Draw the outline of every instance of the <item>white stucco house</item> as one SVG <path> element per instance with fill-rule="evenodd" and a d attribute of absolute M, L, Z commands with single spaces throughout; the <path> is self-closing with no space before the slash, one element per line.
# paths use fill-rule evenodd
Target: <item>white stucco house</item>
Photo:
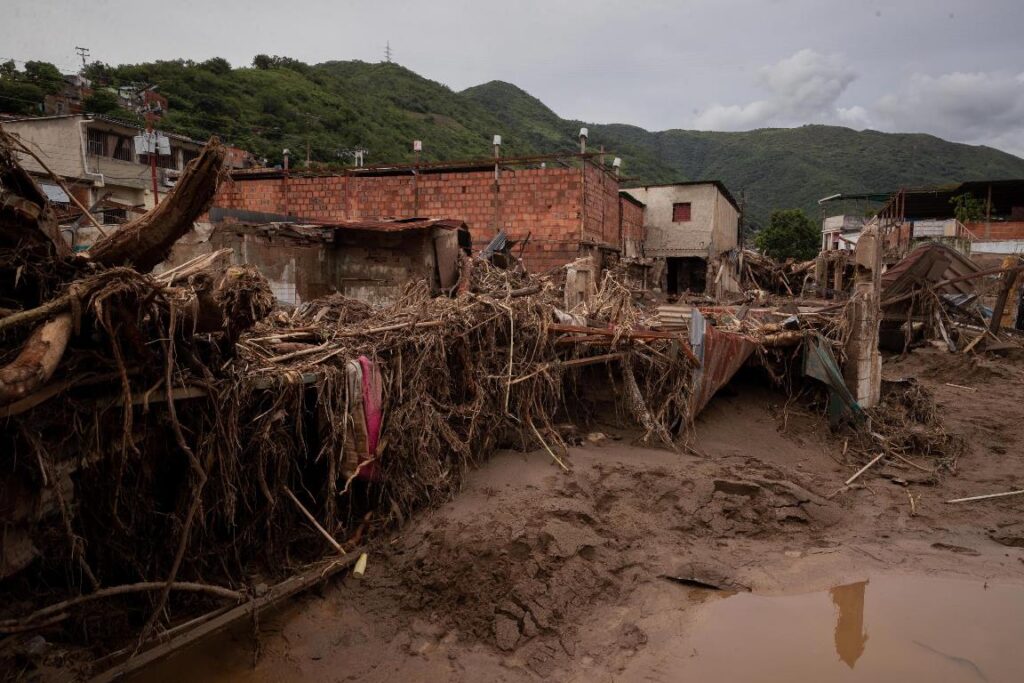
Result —
<path fill-rule="evenodd" d="M 660 267 L 655 270 L 664 291 L 671 295 L 685 292 L 712 292 L 719 296 L 725 293 L 739 291 L 737 264 L 738 231 L 740 211 L 738 204 L 722 182 L 714 180 L 640 186 L 621 190 L 644 204 L 644 227 L 646 231 L 645 256 L 653 258 Z"/>

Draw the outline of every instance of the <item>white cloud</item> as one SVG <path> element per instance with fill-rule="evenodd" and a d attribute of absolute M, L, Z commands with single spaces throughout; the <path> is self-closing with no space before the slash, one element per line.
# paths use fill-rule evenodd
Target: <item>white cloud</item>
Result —
<path fill-rule="evenodd" d="M 1001 72 L 953 72 L 936 76 L 915 74 L 901 92 L 886 95 L 879 99 L 874 109 L 880 125 L 886 129 L 913 132 L 928 132 L 948 139 L 976 144 L 988 144 L 1024 156 L 1024 75 Z"/>
<path fill-rule="evenodd" d="M 775 64 L 759 69 L 757 83 L 769 91 L 768 97 L 742 105 L 712 105 L 696 116 L 693 123 L 696 128 L 716 130 L 738 130 L 769 126 L 786 126 L 812 122 L 831 122 L 844 121 L 851 126 L 855 121 L 866 123 L 867 113 L 862 107 L 836 108 L 836 102 L 857 75 L 839 55 L 824 55 L 810 49 L 803 49 Z"/>
<path fill-rule="evenodd" d="M 858 74 L 838 55 L 824 55 L 809 49 L 804 49 L 776 63 L 758 70 L 755 83 L 767 91 L 766 97 L 743 104 L 714 104 L 697 114 L 691 123 L 695 128 L 714 130 L 743 130 L 774 126 L 785 127 L 813 123 L 827 123 L 862 129 L 869 127 L 892 132 L 925 132 L 950 140 L 972 144 L 985 144 L 1024 157 L 1024 73 L 992 71 L 952 72 L 939 75 L 916 74 L 900 82 L 891 82 L 881 92 L 889 91 L 869 105 L 838 106 L 838 102 Z"/>
<path fill-rule="evenodd" d="M 848 108 L 838 107 L 836 110 L 836 116 L 839 122 L 845 126 L 857 129 L 863 129 L 868 127 L 871 119 L 869 112 L 862 106 L 856 105 Z"/>

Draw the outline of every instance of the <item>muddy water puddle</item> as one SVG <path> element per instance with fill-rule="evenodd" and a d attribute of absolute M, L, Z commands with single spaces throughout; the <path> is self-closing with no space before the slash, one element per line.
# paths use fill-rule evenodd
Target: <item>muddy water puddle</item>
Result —
<path fill-rule="evenodd" d="M 645 642 L 625 657 L 597 652 L 586 643 L 549 680 L 593 681 L 742 681 L 750 683 L 917 682 L 1018 683 L 1024 681 L 1024 585 L 930 577 L 881 575 L 816 592 L 776 596 L 743 593 L 731 594 L 663 586 L 656 589 L 662 607 L 671 602 L 668 609 L 650 610 L 635 623 L 645 632 Z M 327 603 L 313 601 L 262 620 L 264 649 L 258 665 L 253 669 L 249 626 L 217 636 L 143 671 L 133 681 L 220 681 L 341 680 L 354 663 L 369 657 L 380 665 L 357 669 L 356 680 L 389 680 L 542 680 L 523 669 L 505 668 L 505 654 L 490 646 L 463 642 L 436 656 L 420 657 L 406 647 L 399 648 L 365 622 L 337 619 Z"/>
<path fill-rule="evenodd" d="M 825 682 L 862 681 L 1024 682 L 1024 585 L 946 579 L 884 576 L 833 587 L 827 591 L 774 597 L 743 593 L 712 601 L 695 614 L 684 639 L 664 641 L 634 658 L 624 673 L 623 680 L 744 681 L 754 683 L 805 681 Z"/>

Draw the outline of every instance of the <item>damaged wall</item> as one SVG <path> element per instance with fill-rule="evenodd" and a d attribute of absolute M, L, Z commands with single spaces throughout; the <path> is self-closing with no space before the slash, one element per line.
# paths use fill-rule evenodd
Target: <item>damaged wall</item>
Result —
<path fill-rule="evenodd" d="M 721 191 L 715 182 L 651 186 L 628 189 L 624 191 L 646 205 L 644 219 L 646 231 L 646 254 L 653 257 L 690 256 L 708 258 L 737 247 L 739 212 Z M 673 208 L 674 204 L 689 204 L 690 215 L 686 221 L 673 221 Z"/>
<path fill-rule="evenodd" d="M 473 236 L 478 250 L 501 228 L 513 239 L 531 238 L 523 255 L 527 267 L 537 273 L 569 262 L 578 257 L 581 241 L 619 249 L 619 223 L 618 178 L 588 160 L 581 167 L 503 168 L 496 186 L 493 168 L 376 175 L 289 176 L 264 172 L 235 174 L 234 182 L 224 183 L 213 205 L 217 208 L 289 215 L 307 221 L 335 221 L 367 218 L 445 216 L 465 221 Z"/>
<path fill-rule="evenodd" d="M 427 280 L 435 291 L 442 286 L 438 262 L 439 257 L 451 261 L 446 271 L 457 269 L 458 247 L 455 230 L 443 228 L 414 229 L 398 231 L 365 230 L 324 226 L 293 226 L 274 224 L 258 226 L 229 224 L 214 226 L 200 224 L 195 239 L 179 243 L 167 265 L 173 266 L 218 249 L 232 248 L 232 264 L 250 264 L 256 266 L 267 280 L 276 299 L 283 303 L 294 305 L 335 293 L 375 304 L 394 302 L 409 282 Z"/>

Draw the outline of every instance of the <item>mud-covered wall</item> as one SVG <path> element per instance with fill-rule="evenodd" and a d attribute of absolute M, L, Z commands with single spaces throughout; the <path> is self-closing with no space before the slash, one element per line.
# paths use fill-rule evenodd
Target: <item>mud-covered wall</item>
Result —
<path fill-rule="evenodd" d="M 331 240 L 304 239 L 291 235 L 241 226 L 201 224 L 189 239 L 178 244 L 165 267 L 177 265 L 197 256 L 225 248 L 232 248 L 231 263 L 255 265 L 267 279 L 275 296 L 280 302 L 294 305 L 337 292 L 369 303 L 385 303 L 393 301 L 410 281 L 425 280 L 436 286 L 436 262 L 431 233 L 426 230 L 394 232 L 351 230 L 337 231 Z"/>

